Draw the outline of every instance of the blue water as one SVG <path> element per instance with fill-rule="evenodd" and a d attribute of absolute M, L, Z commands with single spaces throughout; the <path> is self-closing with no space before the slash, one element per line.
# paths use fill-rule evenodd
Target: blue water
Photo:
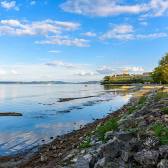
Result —
<path fill-rule="evenodd" d="M 118 109 L 128 102 L 132 94 L 127 92 L 117 91 L 112 88 L 105 89 L 102 85 L 88 85 L 88 86 L 76 84 L 77 85 L 40 85 L 0 85 L 0 112 L 19 112 L 24 115 L 20 117 L 0 117 L 0 155 L 7 155 L 14 154 L 37 145 L 51 141 L 50 137 L 55 137 L 69 132 L 76 129 L 79 129 L 79 127 L 93 121 L 93 119 L 101 118 L 105 116 L 110 112 Z M 88 96 L 94 96 L 96 97 L 78 99 L 65 102 L 58 102 L 59 98 L 68 98 L 85 97 Z"/>

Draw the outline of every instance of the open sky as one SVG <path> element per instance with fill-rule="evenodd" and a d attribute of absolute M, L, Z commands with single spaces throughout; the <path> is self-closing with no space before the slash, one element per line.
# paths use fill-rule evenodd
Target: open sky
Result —
<path fill-rule="evenodd" d="M 168 50 L 168 0 L 78 0 L 17 0 L 13 1 L 9 0 L 0 0 L 0 80 L 30 81 L 35 80 L 52 80 L 75 81 L 98 80 L 104 76 L 114 73 L 120 73 L 126 70 L 132 73 L 142 73 L 145 71 L 151 71 L 157 64 L 159 60 Z"/>

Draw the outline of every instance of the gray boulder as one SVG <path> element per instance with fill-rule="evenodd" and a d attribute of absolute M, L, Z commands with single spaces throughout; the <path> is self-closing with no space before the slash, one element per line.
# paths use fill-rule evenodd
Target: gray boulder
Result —
<path fill-rule="evenodd" d="M 103 157 L 104 157 L 108 160 L 114 159 L 113 158 L 118 156 L 119 155 L 122 144 L 118 139 L 114 138 L 113 140 L 107 141 L 109 142 L 101 146 L 101 150 L 100 151 Z"/>
<path fill-rule="evenodd" d="M 158 146 L 160 143 L 159 138 L 152 136 L 150 136 L 146 138 L 143 143 L 144 148 L 150 149 L 153 148 L 158 147 Z"/>
<path fill-rule="evenodd" d="M 99 160 L 98 161 L 95 165 L 94 168 L 104 168 L 105 164 L 105 158 L 103 158 Z"/>
<path fill-rule="evenodd" d="M 159 156 L 159 152 L 154 150 L 147 150 L 145 149 L 141 151 L 136 153 L 134 156 L 134 159 L 144 167 L 152 166 L 153 165 L 157 165 L 158 158 Z"/>
<path fill-rule="evenodd" d="M 158 163 L 157 168 L 168 168 L 168 160 L 167 159 L 163 159 Z"/>
<path fill-rule="evenodd" d="M 75 163 L 75 168 L 89 168 L 89 161 L 83 157 L 79 157 L 77 160 L 76 165 Z"/>
<path fill-rule="evenodd" d="M 114 131 L 108 131 L 110 132 L 106 132 L 105 137 L 106 140 L 109 140 L 114 138 Z"/>
<path fill-rule="evenodd" d="M 129 159 L 131 155 L 131 153 L 127 151 L 122 151 L 121 154 L 121 158 L 124 162 L 128 162 Z"/>
<path fill-rule="evenodd" d="M 107 140 L 112 139 L 115 137 L 120 140 L 123 141 L 128 141 L 132 139 L 135 135 L 134 133 L 130 132 L 121 131 L 117 132 L 114 132 L 110 131 L 112 132 L 107 132 L 105 136 L 105 137 Z"/>
<path fill-rule="evenodd" d="M 161 147 L 160 145 L 159 152 L 162 158 L 167 158 L 168 156 L 168 145 L 162 145 Z"/>

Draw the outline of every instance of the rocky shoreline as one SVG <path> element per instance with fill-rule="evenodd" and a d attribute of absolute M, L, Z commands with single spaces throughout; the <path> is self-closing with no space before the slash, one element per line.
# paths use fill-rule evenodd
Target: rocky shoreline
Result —
<path fill-rule="evenodd" d="M 155 123 L 159 122 L 167 124 L 168 120 L 168 115 L 160 111 L 162 108 L 166 108 L 168 104 L 168 98 L 162 96 L 160 99 L 156 100 L 158 93 L 157 89 L 146 88 L 137 92 L 133 97 L 129 103 L 116 112 L 110 114 L 105 118 L 99 120 L 87 125 L 81 129 L 57 138 L 52 142 L 46 145 L 43 145 L 36 153 L 23 156 L 7 157 L 0 158 L 0 168 L 14 168 L 12 167 L 21 168 L 62 168 L 60 167 L 69 168 L 105 168 L 112 167 L 116 168 L 119 167 L 124 168 L 131 167 L 129 168 L 144 167 L 154 167 L 165 168 L 161 165 L 167 165 L 168 146 L 162 145 L 162 141 L 152 132 Z M 163 129 L 167 131 L 167 126 Z M 164 131 L 167 137 L 167 132 L 165 132 Z"/>
<path fill-rule="evenodd" d="M 110 120 L 102 125 L 98 126 L 94 132 L 86 137 L 82 144 L 79 146 L 78 150 L 72 152 L 65 158 L 63 163 L 65 168 L 152 168 L 168 168 L 168 102 L 168 95 L 167 90 L 163 89 L 156 91 L 156 90 L 142 97 L 134 103 L 127 106 L 124 112 L 120 114 L 115 118 L 111 119 L 111 129 L 110 126 Z M 80 148 L 82 145 L 83 149 Z"/>

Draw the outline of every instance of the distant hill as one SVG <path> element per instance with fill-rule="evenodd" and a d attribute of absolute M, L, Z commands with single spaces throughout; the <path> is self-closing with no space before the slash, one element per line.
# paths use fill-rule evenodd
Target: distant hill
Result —
<path fill-rule="evenodd" d="M 71 82 L 57 81 L 32 81 L 28 82 L 16 81 L 0 81 L 0 84 L 100 84 L 100 81 L 93 81 L 79 82 Z"/>

